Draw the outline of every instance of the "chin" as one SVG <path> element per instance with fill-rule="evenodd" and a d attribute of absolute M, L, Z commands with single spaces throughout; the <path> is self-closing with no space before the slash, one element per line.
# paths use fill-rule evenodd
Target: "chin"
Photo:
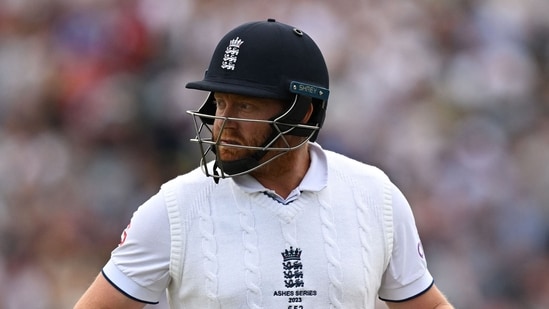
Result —
<path fill-rule="evenodd" d="M 241 159 L 245 157 L 247 155 L 245 154 L 237 151 L 231 150 L 226 150 L 220 149 L 218 155 L 219 159 L 223 161 L 233 161 Z"/>

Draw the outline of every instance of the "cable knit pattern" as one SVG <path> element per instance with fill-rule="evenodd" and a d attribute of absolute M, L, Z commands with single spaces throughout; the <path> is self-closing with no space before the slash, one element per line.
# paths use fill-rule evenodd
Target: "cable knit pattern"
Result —
<path fill-rule="evenodd" d="M 392 202 L 393 187 L 386 176 L 380 171 L 328 152 L 333 166 L 329 166 L 328 186 L 319 191 L 303 191 L 299 198 L 288 204 L 281 204 L 262 192 L 247 192 L 231 180 L 223 180 L 216 184 L 196 172 L 177 179 L 177 195 L 165 194 L 172 238 L 171 265 L 172 280 L 169 287 L 170 302 L 177 308 L 286 308 L 292 292 L 309 291 L 313 293 L 292 299 L 307 308 L 372 308 L 375 303 L 380 280 L 389 261 L 393 243 Z M 287 275 L 279 265 L 284 247 L 302 248 L 303 278 L 304 286 L 292 285 L 296 282 L 285 281 Z"/>
<path fill-rule="evenodd" d="M 373 187 L 368 190 L 354 190 L 353 193 L 354 204 L 356 205 L 356 214 L 358 226 L 358 232 L 364 276 L 363 275 L 364 283 L 361 289 L 364 295 L 363 299 L 365 308 L 369 307 L 368 299 L 372 299 L 376 295 L 371 295 L 372 291 L 366 288 L 369 284 L 368 280 L 374 277 L 370 267 L 372 254 L 371 250 L 372 244 L 376 242 L 372 237 L 372 223 L 369 218 L 372 214 L 377 218 L 381 218 L 383 221 L 379 223 L 379 227 L 383 228 L 385 237 L 384 242 L 384 269 L 389 263 L 393 245 L 393 224 L 392 201 L 392 193 L 391 184 L 387 176 L 381 170 L 375 169 L 373 175 L 381 180 L 380 185 L 377 189 Z M 337 177 L 342 178 L 344 183 L 356 188 L 360 187 L 355 178 L 349 177 L 342 173 L 337 173 Z"/>
<path fill-rule="evenodd" d="M 364 288 L 368 286 L 367 280 L 371 277 L 370 268 L 368 267 L 369 263 L 369 250 L 371 242 L 372 244 L 371 237 L 372 233 L 368 233 L 368 216 L 366 206 L 369 205 L 374 205 L 375 201 L 371 194 L 365 193 L 364 196 L 357 191 L 355 191 L 353 196 L 355 200 L 357 215 L 358 225 L 359 229 L 358 231 L 361 247 L 360 246 L 361 252 L 364 275 L 363 277 L 364 279 L 364 287 L 363 291 L 364 295 L 364 307 L 367 308 L 368 304 L 367 302 L 370 297 L 368 289 Z M 361 202 L 361 199 L 365 199 L 366 203 Z"/>
<path fill-rule="evenodd" d="M 208 200 L 207 192 L 202 192 L 198 198 L 201 200 L 200 204 L 205 206 L 199 208 L 199 227 L 202 239 L 202 251 L 204 258 L 204 270 L 206 277 L 205 288 L 206 294 L 209 300 L 209 308 L 220 308 L 218 297 L 218 271 L 217 250 L 217 246 L 214 231 L 214 225 L 212 220 L 210 204 Z"/>
<path fill-rule="evenodd" d="M 329 265 L 328 266 L 328 272 L 330 281 L 329 292 L 330 308 L 342 308 L 341 300 L 340 300 L 342 293 L 342 280 L 341 261 L 340 250 L 336 242 L 337 234 L 334 222 L 334 218 L 333 209 L 329 203 L 330 198 L 328 189 L 325 189 L 318 195 L 320 207 L 320 214 L 322 225 L 322 235 L 324 239 L 324 246 Z"/>
<path fill-rule="evenodd" d="M 249 308 L 259 309 L 262 308 L 262 294 L 260 286 L 261 280 L 261 276 L 259 268 L 259 257 L 257 233 L 256 233 L 254 216 L 251 207 L 252 207 L 250 198 L 242 195 L 238 197 L 236 196 L 242 193 L 232 185 L 232 192 L 235 205 L 237 205 L 239 213 L 239 220 L 242 231 L 242 239 L 244 246 L 244 263 L 246 268 L 245 275 L 246 289 L 247 287 L 246 297 Z"/>

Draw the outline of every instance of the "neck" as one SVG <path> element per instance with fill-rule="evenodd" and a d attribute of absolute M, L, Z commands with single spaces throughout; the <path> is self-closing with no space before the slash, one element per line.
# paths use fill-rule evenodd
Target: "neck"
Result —
<path fill-rule="evenodd" d="M 254 171 L 250 174 L 266 188 L 273 190 L 279 195 L 284 198 L 287 198 L 291 192 L 293 190 L 299 185 L 307 172 L 310 164 L 310 158 L 308 150 L 308 145 L 304 144 L 303 146 L 288 152 L 272 161 L 261 168 Z"/>

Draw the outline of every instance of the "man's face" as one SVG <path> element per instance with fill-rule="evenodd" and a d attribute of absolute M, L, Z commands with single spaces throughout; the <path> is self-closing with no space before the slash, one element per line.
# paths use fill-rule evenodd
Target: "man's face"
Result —
<path fill-rule="evenodd" d="M 223 147 L 223 144 L 229 144 L 247 146 L 262 146 L 266 140 L 272 133 L 272 129 L 270 125 L 262 122 L 240 121 L 235 121 L 220 119 L 215 119 L 213 127 L 213 136 L 214 140 L 219 139 L 220 143 L 216 150 L 219 158 L 224 161 L 231 161 L 251 156 L 257 150 L 238 148 L 229 146 Z M 231 94 L 221 93 L 215 93 L 216 107 L 216 116 L 221 117 L 241 118 L 259 120 L 267 120 L 281 113 L 284 105 L 282 101 Z"/>

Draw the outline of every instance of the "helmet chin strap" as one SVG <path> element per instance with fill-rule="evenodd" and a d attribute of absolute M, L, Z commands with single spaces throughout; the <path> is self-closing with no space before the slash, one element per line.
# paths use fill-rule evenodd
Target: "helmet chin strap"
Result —
<path fill-rule="evenodd" d="M 266 155 L 267 151 L 265 150 L 259 150 L 255 151 L 252 155 L 245 158 L 235 160 L 227 161 L 221 160 L 218 155 L 214 145 L 211 150 L 216 154 L 216 159 L 213 167 L 214 175 L 219 177 L 214 177 L 216 184 L 219 180 L 219 178 L 224 178 L 228 177 L 248 171 L 250 171 L 256 168 L 261 164 L 260 160 Z M 273 131 L 270 136 L 265 141 L 261 147 L 266 147 L 270 142 L 279 135 Z M 217 171 L 219 167 L 220 171 L 221 169 L 222 174 L 220 176 Z"/>
<path fill-rule="evenodd" d="M 241 173 L 245 171 L 251 170 L 259 166 L 261 158 L 263 158 L 267 151 L 258 150 L 251 156 L 245 158 L 229 161 L 220 160 L 217 156 L 214 165 L 214 171 L 220 168 L 223 174 L 222 179 L 224 175 L 230 176 Z"/>

